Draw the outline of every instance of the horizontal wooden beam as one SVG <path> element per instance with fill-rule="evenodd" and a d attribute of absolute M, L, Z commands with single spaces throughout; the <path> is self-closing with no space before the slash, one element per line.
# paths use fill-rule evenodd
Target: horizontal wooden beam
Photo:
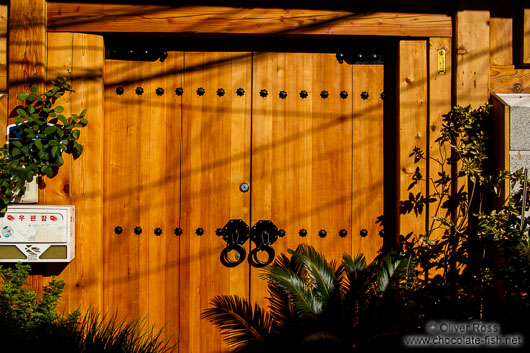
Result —
<path fill-rule="evenodd" d="M 514 66 L 492 66 L 490 69 L 490 84 L 491 90 L 497 93 L 530 93 L 530 69 L 515 69 Z"/>
<path fill-rule="evenodd" d="M 153 33 L 248 34 L 263 34 L 267 35 L 284 34 L 311 35 L 364 35 L 430 37 L 450 37 L 452 33 L 452 22 L 450 16 L 442 14 L 419 14 L 374 12 L 356 13 L 341 11 L 311 10 L 305 9 L 280 9 L 217 7 L 213 6 L 185 6 L 181 7 L 154 5 L 126 5 L 104 4 L 63 3 L 49 2 L 48 7 L 48 31 L 77 32 Z"/>

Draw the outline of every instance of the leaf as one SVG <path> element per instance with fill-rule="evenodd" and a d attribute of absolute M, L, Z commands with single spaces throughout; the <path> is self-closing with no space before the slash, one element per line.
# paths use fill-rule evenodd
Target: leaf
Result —
<path fill-rule="evenodd" d="M 60 151 L 60 150 L 59 146 L 53 146 L 51 150 L 51 154 L 53 158 L 57 157 Z"/>
<path fill-rule="evenodd" d="M 83 151 L 83 146 L 80 144 L 76 142 L 74 144 L 74 151 L 73 155 L 74 159 L 76 159 L 80 157 Z"/>
<path fill-rule="evenodd" d="M 36 147 L 40 150 L 44 149 L 43 148 L 43 145 L 41 140 L 40 139 L 36 139 L 34 142 Z"/>
<path fill-rule="evenodd" d="M 58 146 L 59 144 L 60 143 L 56 140 L 50 140 L 48 144 L 51 146 Z"/>
<path fill-rule="evenodd" d="M 35 95 L 38 93 L 38 86 L 34 85 L 32 85 L 30 91 L 31 89 L 31 93 Z"/>
<path fill-rule="evenodd" d="M 44 131 L 44 132 L 46 135 L 50 135 L 56 132 L 57 131 L 57 127 L 53 125 L 52 126 L 48 126 Z"/>
<path fill-rule="evenodd" d="M 16 125 L 20 125 L 24 123 L 25 121 L 25 119 L 21 117 L 17 117 L 16 119 L 15 117 L 15 123 Z"/>
<path fill-rule="evenodd" d="M 249 301 L 236 296 L 221 295 L 215 297 L 210 301 L 214 308 L 208 308 L 201 313 L 201 318 L 206 319 L 212 323 L 220 330 L 224 340 L 232 349 L 242 348 L 248 345 L 261 344 L 265 343 L 271 332 L 272 322 L 269 314 L 256 304 L 253 309 Z"/>
<path fill-rule="evenodd" d="M 80 135 L 80 130 L 75 130 L 73 131 L 72 132 L 72 137 L 76 140 L 78 140 Z"/>
<path fill-rule="evenodd" d="M 54 109 L 55 113 L 62 113 L 64 110 L 65 109 L 61 106 L 56 106 Z"/>
<path fill-rule="evenodd" d="M 32 114 L 35 112 L 35 108 L 32 106 L 28 106 L 27 108 L 29 113 Z"/>
<path fill-rule="evenodd" d="M 27 115 L 26 111 L 24 109 L 20 108 L 19 108 L 15 110 L 17 111 L 16 112 L 19 116 L 24 117 Z"/>
<path fill-rule="evenodd" d="M 22 92 L 17 95 L 17 100 L 25 101 L 26 99 L 29 95 L 29 93 L 27 92 Z"/>
<path fill-rule="evenodd" d="M 17 156 L 21 154 L 21 150 L 17 148 L 12 148 L 10 151 L 12 156 L 16 157 Z"/>

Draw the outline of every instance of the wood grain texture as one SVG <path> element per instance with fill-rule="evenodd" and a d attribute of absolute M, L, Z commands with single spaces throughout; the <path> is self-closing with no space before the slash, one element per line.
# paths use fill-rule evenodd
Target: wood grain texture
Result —
<path fill-rule="evenodd" d="M 182 99 L 182 137 L 183 149 L 181 181 L 182 185 L 182 228 L 180 260 L 180 311 L 179 352 L 215 352 L 227 350 L 217 329 L 207 321 L 199 319 L 201 312 L 206 309 L 214 295 L 233 294 L 247 297 L 249 292 L 248 285 L 248 263 L 231 268 L 223 266 L 220 261 L 220 254 L 227 244 L 215 234 L 216 228 L 222 228 L 231 218 L 244 220 L 249 225 L 250 193 L 242 193 L 239 189 L 239 184 L 250 179 L 251 53 L 186 52 L 183 85 L 184 93 Z M 235 95 L 238 88 L 243 88 L 246 93 L 242 96 Z M 223 88 L 226 95 L 220 96 L 215 93 L 219 88 Z M 206 92 L 201 96 L 197 94 L 197 88 L 203 88 Z M 199 227 L 205 231 L 202 236 L 195 235 Z"/>
<path fill-rule="evenodd" d="M 212 33 L 239 34 L 294 34 L 317 35 L 375 35 L 398 36 L 452 36 L 451 16 L 442 14 L 384 13 L 354 13 L 342 11 L 313 10 L 305 9 L 275 9 L 202 6 L 183 6 L 177 7 L 153 5 L 124 5 L 102 4 L 62 3 L 50 2 L 48 6 L 48 31 L 117 32 Z"/>
<path fill-rule="evenodd" d="M 489 76 L 484 73 L 489 71 L 490 61 L 490 33 L 489 22 L 490 18 L 489 11 L 463 10 L 456 12 L 456 67 L 455 71 L 456 77 L 456 104 L 462 106 L 472 105 L 475 108 L 486 103 L 489 97 Z"/>
<path fill-rule="evenodd" d="M 494 134 L 493 138 L 494 140 L 496 171 L 510 170 L 510 160 L 509 156 L 510 146 L 510 106 L 501 98 L 497 94 L 492 93 L 491 98 L 491 102 L 493 106 L 493 113 Z M 500 208 L 504 205 L 504 200 L 508 197 L 510 190 L 510 180 L 505 180 L 501 187 L 500 195 L 496 201 L 496 206 Z"/>
<path fill-rule="evenodd" d="M 399 189 L 400 201 L 409 200 L 410 196 L 415 198 L 418 194 L 425 195 L 426 189 L 425 183 L 420 181 L 417 185 L 410 188 L 416 168 L 425 176 L 427 169 L 425 160 L 415 164 L 413 158 L 409 156 L 415 146 L 426 152 L 427 146 L 428 94 L 427 89 L 428 74 L 427 69 L 427 46 L 425 41 L 401 41 L 399 45 L 399 64 L 398 83 L 399 91 L 398 105 L 399 127 L 399 168 L 400 172 Z M 405 235 L 411 233 L 420 234 L 425 231 L 426 219 L 426 210 L 417 216 L 414 212 L 400 215 L 399 220 L 399 235 Z"/>
<path fill-rule="evenodd" d="M 377 224 L 378 217 L 384 214 L 384 191 L 383 128 L 383 101 L 380 96 L 384 89 L 384 65 L 353 65 L 353 88 L 352 92 L 353 108 L 353 136 L 352 143 L 353 147 L 352 210 L 352 254 L 363 253 L 369 263 L 374 259 L 382 245 L 383 241 L 379 234 L 382 225 Z M 369 234 L 365 237 L 361 237 L 360 233 L 364 228 Z M 360 96 L 364 92 L 368 93 L 368 98 L 364 99 Z"/>
<path fill-rule="evenodd" d="M 495 17 L 490 17 L 490 65 L 513 65 L 513 18 Z"/>
<path fill-rule="evenodd" d="M 0 93 L 7 93 L 7 60 L 8 62 L 7 53 L 7 44 L 8 22 L 8 5 L 0 5 Z M 4 120 L 2 116 L 2 121 Z"/>
<path fill-rule="evenodd" d="M 428 194 L 440 193 L 442 189 L 433 182 L 440 178 L 440 173 L 444 173 L 448 176 L 452 175 L 450 165 L 441 166 L 442 163 L 446 163 L 451 154 L 450 149 L 441 149 L 436 139 L 440 137 L 440 131 L 443 121 L 443 115 L 448 113 L 451 109 L 451 98 L 452 92 L 451 87 L 452 81 L 451 38 L 431 38 L 429 41 L 429 110 L 428 133 L 428 141 L 429 173 L 426 177 L 428 181 L 426 186 Z M 433 203 L 429 205 L 428 214 L 428 225 L 433 225 L 433 217 L 444 215 L 447 210 L 439 209 L 437 203 Z M 438 73 L 438 51 L 444 48 L 446 57 L 446 63 L 445 74 Z M 438 239 L 442 234 L 441 230 L 436 230 L 431 235 L 431 239 Z"/>
<path fill-rule="evenodd" d="M 491 90 L 497 93 L 530 93 L 530 69 L 517 69 L 513 66 L 492 66 L 489 71 L 490 73 L 490 80 Z"/>
<path fill-rule="evenodd" d="M 523 28 L 523 63 L 526 64 L 530 64 L 530 9 L 524 9 Z"/>
<path fill-rule="evenodd" d="M 173 335 L 173 343 L 176 343 L 179 326 L 179 268 L 180 240 L 173 232 L 180 224 L 181 102 L 173 92 L 182 85 L 183 54 L 171 52 L 165 62 L 132 62 L 106 60 L 105 65 L 105 115 L 114 117 L 105 121 L 106 133 L 104 159 L 105 170 L 104 177 L 104 269 L 105 276 L 104 301 L 106 310 L 119 310 L 120 314 L 131 317 L 149 315 L 149 322 L 159 328 L 165 325 L 166 333 Z M 119 235 L 114 232 L 115 226 L 121 226 L 124 232 Z M 143 232 L 139 235 L 134 234 L 134 227 L 140 227 Z M 121 96 L 115 92 L 119 86 L 125 91 Z M 144 90 L 141 96 L 135 93 L 137 86 Z M 161 96 L 155 93 L 158 87 L 165 90 Z M 159 227 L 163 233 L 157 236 L 154 231 Z"/>
<path fill-rule="evenodd" d="M 76 248 L 78 256 L 70 266 L 70 281 L 73 289 L 70 294 L 71 306 L 75 305 L 85 310 L 91 307 L 103 307 L 103 175 L 104 117 L 103 94 L 103 81 L 104 45 L 102 36 L 82 34 L 74 34 L 72 42 L 72 86 L 76 88 L 72 98 L 72 113 L 79 114 L 84 108 L 88 112 L 86 116 L 89 123 L 86 127 L 82 129 L 79 141 L 83 146 L 83 153 L 79 159 L 72 161 L 70 187 L 70 202 L 76 206 Z"/>

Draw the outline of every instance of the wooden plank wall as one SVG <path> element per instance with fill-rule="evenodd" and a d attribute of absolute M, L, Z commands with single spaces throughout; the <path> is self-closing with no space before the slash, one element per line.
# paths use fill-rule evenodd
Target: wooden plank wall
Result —
<path fill-rule="evenodd" d="M 4 132 L 6 131 L 7 123 L 8 101 L 7 74 L 7 42 L 8 10 L 8 5 L 0 5 L 0 146 L 4 146 L 6 137 Z"/>

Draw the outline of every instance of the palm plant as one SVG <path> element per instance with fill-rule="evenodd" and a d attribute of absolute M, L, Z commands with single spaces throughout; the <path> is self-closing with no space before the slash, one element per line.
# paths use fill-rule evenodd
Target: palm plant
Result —
<path fill-rule="evenodd" d="M 327 261 L 324 256 L 308 245 L 300 244 L 295 251 L 289 250 L 290 258 L 284 254 L 277 257 L 274 263 L 266 268 L 260 277 L 267 281 L 268 293 L 269 311 L 265 311 L 257 305 L 252 306 L 248 300 L 237 296 L 222 295 L 214 297 L 211 302 L 213 306 L 202 313 L 202 317 L 213 323 L 221 332 L 224 339 L 234 352 L 285 352 L 302 349 L 307 352 L 316 352 L 324 349 L 328 352 L 345 352 L 370 344 L 370 339 L 377 337 L 377 341 L 381 342 L 381 334 L 392 332 L 392 327 L 386 307 L 394 307 L 396 296 L 392 294 L 403 283 L 410 268 L 414 266 L 409 259 L 389 255 L 378 257 L 369 265 L 361 253 L 355 257 L 345 254 L 341 264 Z"/>

